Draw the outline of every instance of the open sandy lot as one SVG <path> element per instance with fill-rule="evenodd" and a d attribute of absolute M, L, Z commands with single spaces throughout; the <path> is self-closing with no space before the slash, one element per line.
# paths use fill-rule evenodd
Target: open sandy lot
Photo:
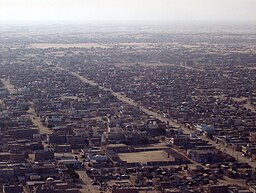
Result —
<path fill-rule="evenodd" d="M 33 48 L 39 48 L 43 49 L 52 48 L 74 48 L 72 47 L 79 48 L 88 48 L 97 47 L 104 48 L 108 48 L 109 46 L 104 44 L 90 43 L 75 43 L 77 44 L 72 43 L 68 43 L 64 44 L 60 43 L 37 43 L 35 44 L 30 44 L 30 47 Z"/>
<path fill-rule="evenodd" d="M 163 150 L 158 150 L 160 151 L 150 151 L 142 152 L 126 153 L 122 153 L 118 154 L 121 160 L 126 161 L 129 163 L 133 163 L 137 162 L 146 163 L 152 161 L 171 161 L 175 159 L 171 158 L 168 158 L 165 154 Z"/>

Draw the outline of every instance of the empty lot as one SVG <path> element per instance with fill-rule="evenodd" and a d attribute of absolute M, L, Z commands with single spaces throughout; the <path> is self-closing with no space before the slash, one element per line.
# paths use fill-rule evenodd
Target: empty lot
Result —
<path fill-rule="evenodd" d="M 121 153 L 117 155 L 121 158 L 120 159 L 129 163 L 134 163 L 136 162 L 145 163 L 153 161 L 171 161 L 175 159 L 171 158 L 168 158 L 164 152 L 164 150 L 161 150 L 157 151 L 149 151 L 143 152 L 125 153 Z"/>

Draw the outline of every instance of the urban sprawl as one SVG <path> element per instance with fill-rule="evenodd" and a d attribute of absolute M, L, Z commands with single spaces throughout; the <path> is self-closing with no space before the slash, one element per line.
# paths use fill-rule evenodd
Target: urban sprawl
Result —
<path fill-rule="evenodd" d="M 0 174 L 1 193 L 98 193 L 102 192 L 123 193 L 202 193 L 256 193 L 256 35 L 246 31 L 200 32 L 146 31 L 141 30 L 137 32 L 121 30 L 117 32 L 71 32 L 67 28 L 63 33 L 26 31 L 22 29 L 1 31 L 0 36 Z"/>

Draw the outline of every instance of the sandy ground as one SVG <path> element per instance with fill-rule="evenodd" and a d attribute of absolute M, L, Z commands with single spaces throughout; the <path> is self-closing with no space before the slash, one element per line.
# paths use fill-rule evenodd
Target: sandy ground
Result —
<path fill-rule="evenodd" d="M 28 111 L 27 112 L 27 113 L 31 120 L 34 125 L 37 126 L 40 134 L 50 134 L 53 132 L 50 130 L 51 129 L 43 125 L 40 119 L 36 114 L 35 110 L 32 106 L 33 106 L 33 103 L 31 103 L 31 106 Z"/>
<path fill-rule="evenodd" d="M 108 48 L 109 46 L 104 44 L 90 43 L 75 43 L 77 44 L 71 43 L 67 43 L 69 44 L 65 43 L 66 44 L 59 43 L 37 43 L 35 44 L 30 44 L 29 47 L 34 48 L 39 48 L 43 49 L 52 48 L 74 48 L 72 47 L 81 48 L 88 48 L 97 47 L 104 48 Z"/>
<path fill-rule="evenodd" d="M 165 155 L 163 150 L 159 150 L 161 151 L 148 151 L 144 152 L 126 153 L 122 153 L 118 154 L 121 160 L 126 161 L 129 163 L 139 162 L 144 163 L 146 163 L 152 161 L 171 161 L 174 159 L 172 158 L 168 158 Z"/>
<path fill-rule="evenodd" d="M 16 94 L 17 93 L 17 89 L 10 83 L 9 79 L 5 80 L 7 79 L 1 79 L 1 80 L 3 83 L 5 88 L 12 94 Z"/>
<path fill-rule="evenodd" d="M 100 193 L 100 191 L 98 189 L 99 186 L 95 186 L 91 185 L 91 181 L 90 183 L 91 180 L 86 173 L 85 170 L 77 170 L 75 171 L 79 174 L 81 181 L 82 179 L 83 185 L 82 183 L 83 188 L 81 189 L 80 190 L 81 193 Z"/>
<path fill-rule="evenodd" d="M 226 176 L 225 175 L 223 180 L 221 180 L 219 179 L 220 182 L 225 185 L 229 185 L 231 186 L 238 185 L 246 188 L 245 180 L 243 179 L 233 179 Z"/>
<path fill-rule="evenodd" d="M 256 106 L 255 106 L 249 102 L 249 99 L 246 104 L 243 105 L 245 108 L 250 110 L 255 113 L 256 111 Z"/>
<path fill-rule="evenodd" d="M 256 111 L 256 106 L 254 106 L 254 105 L 250 103 L 249 99 L 246 97 L 242 97 L 238 98 L 233 98 L 235 101 L 240 102 L 246 100 L 248 101 L 246 103 L 242 105 L 243 107 L 250 110 L 255 113 Z"/>

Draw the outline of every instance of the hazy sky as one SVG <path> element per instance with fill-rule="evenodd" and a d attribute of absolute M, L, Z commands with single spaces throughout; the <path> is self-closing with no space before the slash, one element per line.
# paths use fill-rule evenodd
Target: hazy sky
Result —
<path fill-rule="evenodd" d="M 109 22 L 114 21 L 240 21 L 256 21 L 256 0 L 0 0 L 0 23 L 23 22 L 31 21 L 38 22 L 43 22 L 47 21 L 54 22 L 71 22 L 75 21 L 79 22 L 83 21 L 85 22 L 96 21 L 105 21 Z"/>

